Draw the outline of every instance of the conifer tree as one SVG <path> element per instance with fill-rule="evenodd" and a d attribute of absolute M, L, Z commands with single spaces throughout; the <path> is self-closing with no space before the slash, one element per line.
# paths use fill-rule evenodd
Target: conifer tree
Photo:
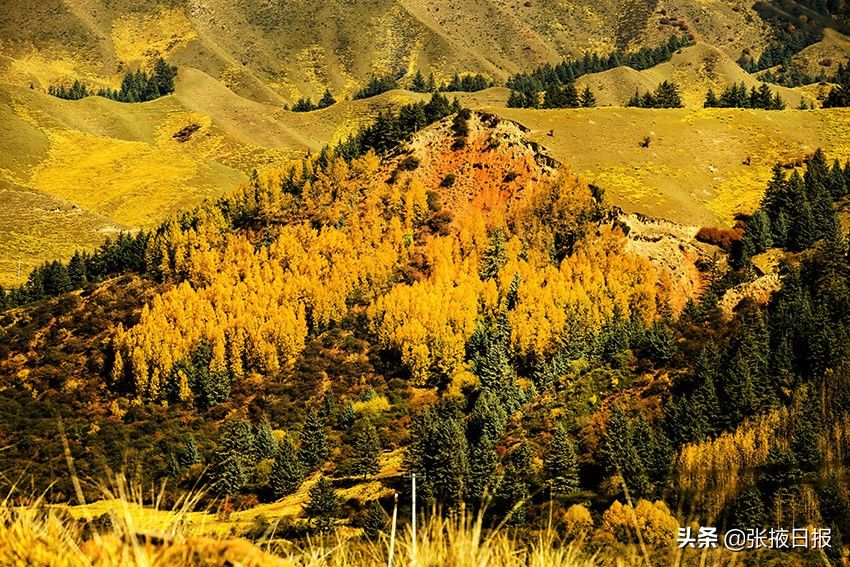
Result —
<path fill-rule="evenodd" d="M 589 86 L 585 86 L 581 94 L 580 101 L 581 106 L 587 108 L 591 107 L 595 107 L 597 104 L 596 98 Z"/>
<path fill-rule="evenodd" d="M 469 467 L 469 477 L 466 487 L 465 499 L 467 503 L 478 509 L 485 505 L 485 497 L 493 498 L 494 490 L 498 484 L 496 473 L 498 462 L 495 440 L 488 434 L 484 434 L 475 441 L 470 443 Z"/>
<path fill-rule="evenodd" d="M 340 429 L 347 431 L 353 426 L 355 419 L 355 411 L 352 403 L 349 400 L 343 407 L 339 414 L 337 422 Z"/>
<path fill-rule="evenodd" d="M 531 466 L 531 454 L 527 445 L 523 443 L 511 451 L 506 460 L 503 476 L 498 484 L 494 500 L 493 510 L 499 519 L 503 521 L 508 525 L 515 526 L 524 524 L 530 496 L 530 491 L 527 476 Z"/>
<path fill-rule="evenodd" d="M 68 271 L 71 287 L 75 289 L 83 288 L 87 285 L 88 281 L 84 256 L 78 252 L 75 252 L 68 264 Z"/>
<path fill-rule="evenodd" d="M 435 408 L 422 413 L 415 417 L 411 427 L 411 441 L 405 453 L 404 464 L 405 471 L 424 476 L 421 488 L 423 498 L 430 502 L 441 502 L 449 506 L 454 506 L 460 503 L 465 493 L 469 470 L 468 453 L 468 445 L 462 426 L 453 411 L 446 408 Z"/>
<path fill-rule="evenodd" d="M 716 95 L 711 87 L 707 90 L 706 98 L 704 104 L 704 108 L 714 108 L 719 106 L 719 102 Z"/>
<path fill-rule="evenodd" d="M 420 70 L 417 70 L 411 82 L 411 90 L 420 93 L 427 92 L 427 87 L 425 79 L 422 74 Z"/>
<path fill-rule="evenodd" d="M 655 102 L 654 107 L 663 108 L 678 108 L 683 106 L 682 100 L 676 83 L 665 80 L 656 88 L 653 98 Z"/>
<path fill-rule="evenodd" d="M 479 274 L 482 280 L 492 279 L 496 277 L 499 271 L 504 265 L 507 259 L 506 250 L 506 237 L 503 229 L 496 228 L 490 231 L 488 245 L 481 257 L 480 263 Z"/>
<path fill-rule="evenodd" d="M 308 471 L 312 471 L 329 457 L 329 453 L 325 427 L 321 420 L 316 412 L 312 410 L 308 412 L 300 437 L 299 460 Z"/>
<path fill-rule="evenodd" d="M 304 469 L 298 457 L 298 452 L 289 437 L 285 437 L 279 443 L 270 476 L 270 487 L 275 498 L 279 499 L 293 493 L 298 490 L 302 483 L 304 478 Z"/>
<path fill-rule="evenodd" d="M 330 482 L 322 475 L 315 484 L 308 490 L 308 501 L 304 506 L 304 510 L 311 523 L 312 527 L 320 533 L 326 533 L 331 531 L 334 524 L 334 520 L 338 515 L 341 502 Z"/>
<path fill-rule="evenodd" d="M 173 452 L 169 452 L 166 461 L 164 473 L 166 477 L 174 479 L 180 476 L 180 466 L 176 457 Z"/>
<path fill-rule="evenodd" d="M 605 464 L 609 473 L 619 475 L 633 499 L 651 493 L 651 486 L 648 474 L 640 455 L 634 444 L 631 425 L 623 410 L 618 406 L 613 406 L 606 427 L 603 447 Z"/>
<path fill-rule="evenodd" d="M 550 490 L 553 494 L 568 495 L 576 491 L 579 485 L 578 476 L 578 468 L 575 447 L 571 441 L 565 428 L 561 425 L 555 428 L 549 450 L 544 459 L 544 469 L 549 485 Z"/>
<path fill-rule="evenodd" d="M 467 423 L 468 440 L 472 443 L 476 443 L 485 436 L 494 441 L 502 438 L 507 422 L 507 413 L 498 396 L 489 388 L 484 387 L 474 404 Z"/>
<path fill-rule="evenodd" d="M 371 474 L 375 474 L 380 471 L 379 458 L 381 451 L 381 443 L 376 429 L 372 423 L 367 421 L 358 433 L 355 439 L 353 447 L 353 459 L 354 461 L 353 472 L 358 475 L 362 474 L 364 480 Z"/>
<path fill-rule="evenodd" d="M 185 442 L 182 450 L 178 455 L 178 462 L 183 467 L 188 467 L 197 463 L 200 462 L 200 456 L 193 436 L 190 435 Z"/>
<path fill-rule="evenodd" d="M 742 491 L 738 496 L 734 504 L 733 511 L 733 520 L 732 525 L 739 529 L 757 529 L 763 527 L 767 521 L 767 516 L 761 494 L 758 489 L 753 486 L 749 486 Z"/>
<path fill-rule="evenodd" d="M 247 477 L 242 458 L 237 454 L 230 452 L 220 451 L 218 455 L 216 464 L 212 470 L 213 487 L 216 493 L 223 496 L 230 496 L 238 494 L 247 481 Z"/>
<path fill-rule="evenodd" d="M 387 515 L 383 508 L 378 501 L 372 501 L 367 508 L 367 513 L 363 524 L 364 535 L 370 540 L 375 541 L 386 528 L 387 522 Z"/>
<path fill-rule="evenodd" d="M 264 460 L 274 458 L 277 450 L 278 444 L 273 431 L 268 421 L 264 418 L 257 427 L 254 438 L 254 450 L 258 460 Z"/>
<path fill-rule="evenodd" d="M 320 109 L 329 107 L 336 103 L 336 100 L 332 94 L 329 89 L 326 89 L 323 95 L 316 106 Z"/>

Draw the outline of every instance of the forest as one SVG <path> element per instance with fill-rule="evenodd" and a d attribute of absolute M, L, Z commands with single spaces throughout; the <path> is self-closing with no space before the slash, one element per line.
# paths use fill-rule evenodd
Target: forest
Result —
<path fill-rule="evenodd" d="M 44 342 L 43 354 L 0 395 L 0 411 L 22 437 L 1 456 L 5 467 L 23 463 L 38 444 L 47 464 L 32 481 L 54 501 L 73 499 L 72 488 L 55 473 L 64 461 L 62 445 L 48 440 L 54 411 L 62 411 L 79 470 L 94 476 L 105 468 L 128 466 L 146 480 L 168 479 L 181 490 L 205 482 L 235 510 L 287 496 L 312 478 L 303 522 L 285 527 L 287 538 L 328 531 L 346 519 L 369 534 L 385 530 L 387 501 L 349 502 L 339 496 L 342 483 L 375 479 L 387 451 L 401 455 L 401 473 L 419 473 L 425 503 L 481 510 L 488 525 L 542 526 L 554 501 L 563 537 L 637 544 L 627 525 L 632 513 L 644 518 L 652 545 L 667 546 L 684 518 L 726 526 L 821 525 L 833 528 L 833 553 L 839 553 L 850 515 L 846 482 L 850 372 L 850 260 L 837 209 L 850 189 L 850 164 L 832 163 L 818 150 L 799 171 L 776 167 L 760 208 L 747 220 L 724 271 L 717 262 L 705 266 L 708 289 L 677 313 L 670 308 L 670 289 L 664 273 L 625 249 L 625 232 L 602 192 L 567 172 L 539 181 L 493 210 L 447 206 L 410 175 L 419 165 L 411 162 L 391 181 L 378 174 L 385 154 L 418 127 L 445 117 L 454 136 L 465 138 L 473 120 L 487 120 L 435 94 L 430 101 L 385 115 L 351 141 L 255 179 L 241 191 L 171 218 L 149 234 L 122 235 L 93 253 L 38 268 L 25 287 L 8 293 L 16 304 L 33 302 L 28 316 L 5 323 L 4 353 L 20 353 L 33 340 Z M 765 305 L 745 300 L 730 317 L 720 309 L 719 299 L 728 288 L 754 277 L 753 258 L 769 249 L 784 251 L 780 290 Z M 58 329 L 35 336 L 36 328 L 55 315 L 98 340 L 70 339 Z M 97 379 L 83 388 L 71 386 L 66 375 L 80 356 Z M 73 403 L 99 408 L 89 416 L 67 414 Z M 128 287 L 97 293 L 106 277 Z M 58 385 L 51 397 L 20 395 Z M 99 302 L 98 310 L 79 311 L 78 301 Z M 403 478 L 386 480 L 404 493 Z M 82 287 L 82 298 L 65 294 Z"/>

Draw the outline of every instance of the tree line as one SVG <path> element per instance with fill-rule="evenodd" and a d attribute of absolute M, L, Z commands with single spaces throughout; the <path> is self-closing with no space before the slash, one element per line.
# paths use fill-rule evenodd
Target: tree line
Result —
<path fill-rule="evenodd" d="M 846 66 L 840 65 L 836 74 L 832 82 L 837 83 L 837 85 L 831 89 L 826 98 L 822 104 L 823 108 L 845 107 L 850 106 L 850 65 Z"/>
<path fill-rule="evenodd" d="M 627 66 L 639 70 L 647 69 L 665 61 L 669 61 L 673 54 L 681 48 L 692 45 L 694 40 L 691 36 L 682 37 L 674 35 L 669 38 L 667 42 L 657 47 L 643 47 L 632 53 L 617 51 L 601 56 L 595 53 L 585 53 L 582 59 L 569 58 L 555 65 L 546 64 L 528 73 L 520 73 L 507 78 L 506 87 L 524 96 L 526 101 L 537 100 L 537 93 L 574 82 L 583 75 L 609 70 L 621 66 Z"/>
<path fill-rule="evenodd" d="M 46 262 L 31 271 L 25 284 L 5 291 L 0 285 L 0 310 L 23 305 L 83 288 L 90 283 L 95 283 L 117 274 L 128 272 L 143 274 L 147 271 L 146 255 L 150 232 L 140 231 L 134 235 L 127 233 L 121 233 L 114 239 L 108 237 L 93 253 L 76 251 L 67 263 L 56 261 Z"/>
<path fill-rule="evenodd" d="M 78 79 L 69 87 L 62 85 L 48 87 L 48 93 L 54 96 L 69 100 L 78 100 L 90 96 L 99 96 L 124 103 L 147 102 L 174 92 L 174 81 L 177 72 L 177 68 L 168 64 L 164 59 L 158 58 L 154 63 L 153 70 L 150 74 L 143 70 L 128 71 L 123 77 L 120 89 L 101 88 L 93 91 Z"/>
<path fill-rule="evenodd" d="M 754 85 L 748 92 L 745 83 L 734 84 L 724 89 L 718 98 L 711 87 L 707 92 L 704 104 L 704 108 L 747 108 L 769 110 L 781 110 L 785 109 L 785 103 L 779 95 L 773 93 L 768 85 L 762 84 L 757 90 Z"/>
<path fill-rule="evenodd" d="M 284 106 L 284 110 L 290 110 L 294 112 L 309 112 L 326 108 L 336 103 L 336 100 L 330 90 L 326 89 L 323 95 L 316 104 L 309 97 L 301 98 L 290 108 Z"/>
<path fill-rule="evenodd" d="M 678 86 L 673 82 L 664 79 L 657 87 L 654 92 L 648 91 L 642 94 L 636 88 L 635 92 L 626 105 L 630 107 L 647 108 L 680 108 L 684 106 Z"/>
<path fill-rule="evenodd" d="M 510 108 L 540 108 L 549 109 L 566 108 L 595 107 L 597 103 L 596 97 L 588 85 L 579 93 L 574 83 L 570 82 L 562 86 L 558 85 L 552 87 L 545 91 L 541 104 L 539 93 L 525 93 L 511 90 L 506 105 Z"/>

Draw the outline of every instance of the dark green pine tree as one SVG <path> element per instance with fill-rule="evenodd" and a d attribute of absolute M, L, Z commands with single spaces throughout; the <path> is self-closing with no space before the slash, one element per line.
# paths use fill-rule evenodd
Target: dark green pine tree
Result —
<path fill-rule="evenodd" d="M 739 529 L 756 529 L 764 527 L 767 522 L 767 516 L 761 494 L 755 486 L 749 486 L 742 491 L 737 497 L 733 506 L 733 513 L 732 526 Z"/>
<path fill-rule="evenodd" d="M 338 416 L 337 423 L 340 429 L 347 431 L 353 426 L 355 419 L 355 411 L 352 403 L 349 400 L 343 407 Z"/>
<path fill-rule="evenodd" d="M 163 473 L 166 477 L 174 479 L 179 477 L 181 468 L 179 463 L 173 452 L 169 452 L 166 459 L 165 468 Z"/>
<path fill-rule="evenodd" d="M 77 289 L 85 287 L 88 282 L 85 260 L 84 256 L 80 252 L 75 252 L 68 264 L 68 274 L 72 288 Z"/>
<path fill-rule="evenodd" d="M 422 93 L 427 92 L 427 86 L 426 81 L 420 70 L 417 70 L 411 82 L 411 91 Z"/>
<path fill-rule="evenodd" d="M 339 498 L 330 482 L 322 475 L 315 484 L 308 490 L 308 500 L 304 506 L 304 510 L 314 530 L 320 533 L 329 533 L 333 528 L 335 518 L 338 516 L 341 503 Z"/>
<path fill-rule="evenodd" d="M 4 286 L 0 286 L 0 311 L 7 309 L 11 303 L 9 295 L 3 287 Z"/>
<path fill-rule="evenodd" d="M 580 100 L 578 92 L 573 82 L 569 82 L 564 85 L 562 93 L 561 107 L 566 108 L 576 108 L 580 106 Z"/>
<path fill-rule="evenodd" d="M 507 239 L 503 229 L 499 228 L 495 228 L 490 231 L 489 236 L 488 245 L 481 257 L 480 263 L 479 274 L 482 280 L 486 280 L 496 278 L 500 269 L 504 266 L 507 260 L 507 250 L 506 243 Z"/>
<path fill-rule="evenodd" d="M 377 540 L 380 534 L 386 529 L 387 523 L 387 515 L 383 508 L 378 501 L 372 501 L 368 506 L 363 525 L 364 534 L 369 540 L 373 541 Z"/>
<path fill-rule="evenodd" d="M 367 421 L 358 433 L 355 439 L 353 447 L 353 467 L 352 472 L 358 475 L 362 475 L 364 480 L 371 474 L 377 474 L 380 470 L 379 459 L 381 451 L 381 443 L 376 429 L 372 423 Z"/>
<path fill-rule="evenodd" d="M 467 423 L 467 435 L 470 443 L 476 443 L 485 436 L 495 441 L 502 437 L 507 423 L 507 413 L 498 396 L 489 388 L 483 388 L 472 408 Z"/>
<path fill-rule="evenodd" d="M 715 93 L 711 87 L 708 91 L 706 97 L 704 104 L 704 108 L 714 108 L 719 106 L 719 102 Z"/>
<path fill-rule="evenodd" d="M 829 174 L 828 185 L 829 191 L 833 199 L 836 200 L 847 194 L 848 188 L 847 181 L 844 175 L 844 171 L 838 159 L 835 159 Z"/>
<path fill-rule="evenodd" d="M 638 498 L 651 493 L 652 487 L 641 456 L 634 444 L 631 424 L 622 409 L 618 406 L 614 406 L 607 423 L 603 443 L 603 460 L 609 474 L 618 475 L 622 480 L 631 497 Z"/>
<path fill-rule="evenodd" d="M 194 440 L 194 437 L 190 435 L 185 442 L 181 452 L 177 456 L 179 464 L 183 467 L 188 467 L 200 462 L 200 455 Z"/>
<path fill-rule="evenodd" d="M 570 438 L 564 426 L 557 426 L 553 433 L 551 445 L 548 452 L 544 458 L 544 469 L 551 493 L 558 495 L 570 495 L 579 489 L 578 467 L 575 447 Z"/>
<path fill-rule="evenodd" d="M 219 446 L 219 451 L 224 453 L 237 455 L 250 466 L 257 462 L 257 456 L 254 435 L 252 426 L 247 420 L 241 419 L 234 419 L 226 422 L 222 428 L 222 434 Z"/>
<path fill-rule="evenodd" d="M 59 295 L 67 292 L 73 289 L 71 280 L 66 266 L 62 263 L 58 261 L 54 261 L 45 265 L 43 271 L 44 293 L 51 296 Z"/>
<path fill-rule="evenodd" d="M 428 80 L 426 84 L 426 92 L 433 93 L 437 91 L 437 88 L 435 79 L 433 73 L 430 73 L 429 76 Z"/>
<path fill-rule="evenodd" d="M 468 445 L 463 428 L 454 411 L 442 407 L 429 410 L 418 415 L 414 418 L 411 428 L 411 441 L 406 450 L 404 458 L 404 470 L 424 477 L 421 487 L 421 492 L 424 500 L 433 503 L 438 502 L 448 506 L 456 506 L 462 501 L 469 472 Z"/>
<path fill-rule="evenodd" d="M 820 511 L 824 526 L 832 528 L 832 545 L 841 549 L 841 543 L 850 533 L 850 505 L 843 484 L 833 472 L 829 477 L 818 492 L 818 498 L 820 506 Z"/>
<path fill-rule="evenodd" d="M 741 250 L 741 265 L 745 265 L 752 257 L 765 251 L 773 245 L 772 232 L 770 219 L 764 210 L 760 208 L 756 210 L 747 223 Z"/>
<path fill-rule="evenodd" d="M 811 192 L 815 185 L 828 186 L 829 180 L 829 168 L 825 154 L 820 147 L 814 153 L 808 162 L 804 176 L 804 181 L 807 191 Z"/>
<path fill-rule="evenodd" d="M 336 103 L 336 100 L 332 94 L 329 89 L 326 89 L 323 95 L 316 106 L 320 109 L 329 107 Z"/>
<path fill-rule="evenodd" d="M 653 97 L 655 104 L 651 105 L 660 108 L 678 108 L 683 107 L 681 96 L 680 96 L 678 87 L 675 83 L 665 80 L 660 83 L 655 92 Z"/>
<path fill-rule="evenodd" d="M 769 449 L 765 465 L 761 469 L 758 480 L 759 487 L 764 497 L 773 503 L 796 491 L 801 475 L 799 467 L 793 452 L 789 449 L 785 449 L 773 444 Z"/>
<path fill-rule="evenodd" d="M 238 454 L 220 451 L 216 459 L 216 463 L 211 472 L 213 489 L 219 496 L 230 496 L 238 494 L 247 481 L 245 469 L 243 465 L 243 461 Z"/>
<path fill-rule="evenodd" d="M 803 200 L 798 206 L 798 212 L 794 217 L 789 228 L 788 235 L 788 245 L 792 250 L 799 251 L 808 249 L 814 242 L 817 237 L 817 232 L 818 228 L 816 222 L 813 212 L 808 200 Z"/>
<path fill-rule="evenodd" d="M 279 499 L 295 492 L 301 485 L 304 479 L 304 469 L 298 457 L 298 453 L 294 445 L 288 436 L 280 441 L 278 446 L 270 476 L 270 488 L 275 498 Z"/>
<path fill-rule="evenodd" d="M 308 412 L 300 437 L 299 458 L 301 462 L 308 471 L 314 470 L 321 464 L 326 461 L 329 455 L 328 443 L 324 424 L 315 411 L 312 410 Z"/>
<path fill-rule="evenodd" d="M 724 419 L 721 415 L 720 405 L 716 388 L 716 382 L 720 376 L 720 356 L 714 344 L 709 342 L 702 350 L 695 365 L 695 376 L 697 385 L 692 397 L 698 411 L 703 420 L 703 431 L 705 435 L 710 436 L 720 431 L 724 425 Z"/>
<path fill-rule="evenodd" d="M 527 103 L 527 97 L 522 93 L 511 89 L 506 104 L 507 108 L 525 108 Z"/>
<path fill-rule="evenodd" d="M 466 486 L 465 501 L 479 511 L 494 494 L 494 490 L 498 483 L 496 475 L 498 464 L 498 456 L 495 442 L 489 435 L 485 434 L 470 444 L 469 467 L 469 477 Z"/>
<path fill-rule="evenodd" d="M 505 409 L 509 413 L 517 410 L 521 403 L 521 394 L 516 382 L 516 372 L 511 364 L 510 355 L 510 335 L 511 331 L 506 312 L 502 310 L 496 316 L 480 322 L 467 345 L 467 349 L 473 373 L 479 378 L 482 388 L 489 389 L 498 394 Z"/>
<path fill-rule="evenodd" d="M 531 451 L 525 443 L 521 443 L 518 447 L 514 448 L 508 456 L 504 466 L 504 473 L 497 487 L 492 510 L 498 519 L 504 521 L 506 525 L 517 526 L 524 525 L 530 498 L 530 490 L 527 478 L 531 469 Z"/>
<path fill-rule="evenodd" d="M 801 470 L 805 472 L 817 472 L 823 464 L 824 457 L 820 447 L 819 440 L 822 427 L 821 422 L 822 409 L 818 398 L 804 391 L 801 395 L 802 399 L 800 406 L 801 408 L 794 427 L 791 442 L 791 449 Z"/>
<path fill-rule="evenodd" d="M 324 395 L 319 410 L 319 417 L 323 418 L 328 418 L 332 416 L 336 409 L 336 397 L 332 389 L 329 388 Z"/>
<path fill-rule="evenodd" d="M 262 460 L 273 459 L 277 451 L 278 444 L 273 431 L 267 419 L 263 419 L 257 427 L 254 437 L 254 451 L 258 460 Z"/>
<path fill-rule="evenodd" d="M 580 97 L 580 102 L 581 106 L 587 108 L 594 107 L 598 104 L 595 96 L 589 86 L 586 86 L 583 90 Z"/>

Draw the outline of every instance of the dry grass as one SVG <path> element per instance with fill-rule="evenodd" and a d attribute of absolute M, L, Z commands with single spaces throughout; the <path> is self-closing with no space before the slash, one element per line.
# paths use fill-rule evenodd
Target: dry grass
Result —
<path fill-rule="evenodd" d="M 589 109 L 541 110 L 490 108 L 492 112 L 516 121 L 531 129 L 528 137 L 548 148 L 552 156 L 589 181 L 603 187 L 611 201 L 625 210 L 668 219 L 687 225 L 732 225 L 734 214 L 752 212 L 759 201 L 774 164 L 809 155 L 819 146 L 830 156 L 843 160 L 850 158 L 850 111 L 843 109 L 811 111 L 763 111 L 732 109 L 694 109 L 648 110 L 612 107 Z M 646 136 L 650 137 L 650 147 L 642 148 L 638 143 Z M 749 156 L 751 165 L 743 165 Z"/>

